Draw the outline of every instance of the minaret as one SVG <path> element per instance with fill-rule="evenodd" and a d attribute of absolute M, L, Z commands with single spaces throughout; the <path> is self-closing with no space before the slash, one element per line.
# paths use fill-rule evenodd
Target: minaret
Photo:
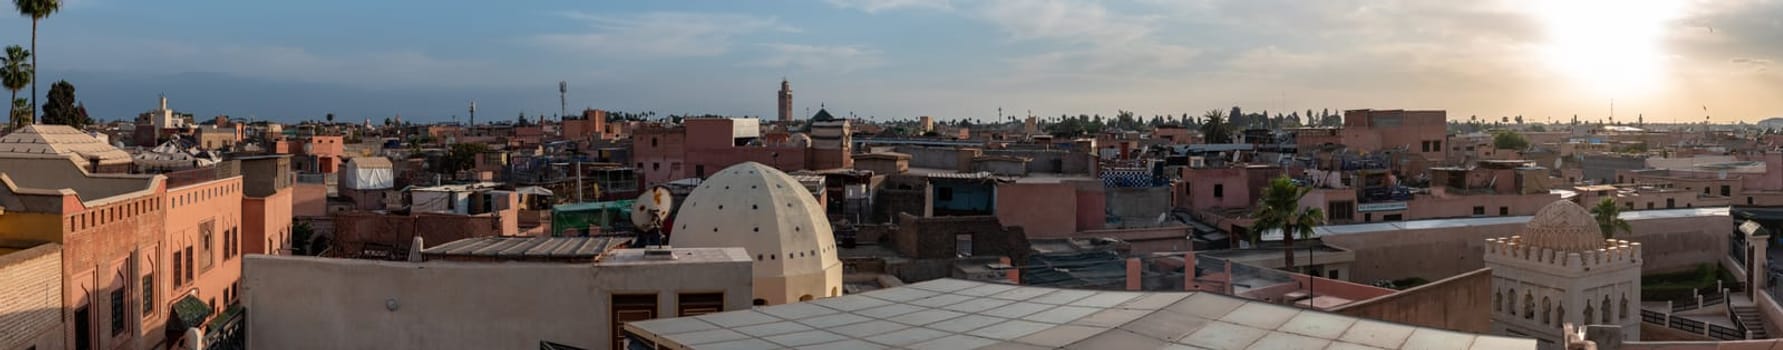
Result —
<path fill-rule="evenodd" d="M 792 91 L 788 82 L 784 77 L 778 95 L 778 112 L 779 121 L 784 124 L 789 124 L 793 121 L 792 116 Z"/>

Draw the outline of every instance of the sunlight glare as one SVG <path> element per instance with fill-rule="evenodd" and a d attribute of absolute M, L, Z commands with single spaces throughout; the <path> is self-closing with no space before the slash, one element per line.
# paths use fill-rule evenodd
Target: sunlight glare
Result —
<path fill-rule="evenodd" d="M 1665 54 L 1661 42 L 1667 25 L 1674 17 L 1680 6 L 1678 0 L 1547 0 L 1536 5 L 1548 36 L 1545 60 L 1555 69 L 1589 91 L 1609 97 L 1636 95 L 1650 92 L 1663 83 Z"/>

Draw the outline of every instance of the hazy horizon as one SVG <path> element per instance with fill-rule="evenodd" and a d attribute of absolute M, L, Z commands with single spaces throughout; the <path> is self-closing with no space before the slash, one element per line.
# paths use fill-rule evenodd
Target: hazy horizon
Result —
<path fill-rule="evenodd" d="M 1145 116 L 1230 109 L 1279 112 L 1331 109 L 1444 109 L 1454 119 L 1523 115 L 1526 121 L 1596 120 L 1609 115 L 1613 101 L 1617 121 L 1699 122 L 1708 114 L 1719 124 L 1783 116 L 1783 74 L 1773 67 L 1783 49 L 1783 2 L 1772 0 L 1547 1 L 1501 0 L 1449 3 L 1376 0 L 1302 1 L 1134 0 L 1101 2 L 1057 0 L 895 0 L 623 2 L 533 1 L 500 7 L 460 0 L 361 2 L 326 0 L 290 3 L 179 3 L 75 0 L 40 24 L 40 95 L 53 81 L 69 79 L 95 119 L 133 118 L 165 92 L 173 108 L 187 113 L 285 121 L 314 120 L 333 112 L 339 121 L 381 120 L 397 114 L 411 121 L 467 120 L 467 102 L 477 100 L 480 122 L 559 112 L 557 81 L 569 82 L 568 107 L 669 114 L 716 114 L 773 118 L 779 81 L 790 79 L 801 119 L 822 104 L 838 115 L 994 119 L 1000 106 L 1005 115 L 1113 114 L 1124 109 Z M 30 21 L 17 15 L 0 18 L 0 41 L 28 47 Z"/>

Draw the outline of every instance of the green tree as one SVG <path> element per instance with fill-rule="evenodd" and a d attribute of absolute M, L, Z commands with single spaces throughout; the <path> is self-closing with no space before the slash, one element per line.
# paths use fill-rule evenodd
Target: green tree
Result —
<path fill-rule="evenodd" d="M 11 91 L 12 95 L 10 101 L 18 101 L 17 93 L 31 83 L 34 77 L 33 65 L 28 62 L 32 55 L 29 51 L 17 45 L 7 46 L 5 56 L 0 58 L 0 85 Z M 36 113 L 30 108 L 31 104 L 27 101 L 23 110 L 15 107 L 10 115 L 13 128 L 29 124 Z"/>
<path fill-rule="evenodd" d="M 47 124 L 67 125 L 79 129 L 93 123 L 92 119 L 87 115 L 84 106 L 77 101 L 75 94 L 75 87 L 70 83 L 64 80 L 53 84 L 48 93 L 48 97 L 43 107 L 42 121 Z"/>
<path fill-rule="evenodd" d="M 1518 133 L 1511 131 L 1502 131 L 1495 134 L 1493 140 L 1494 147 L 1498 149 L 1505 150 L 1523 151 L 1529 147 L 1529 142 L 1525 137 Z"/>
<path fill-rule="evenodd" d="M 16 9 L 23 15 L 32 18 L 32 27 L 30 47 L 30 52 L 35 53 L 40 52 L 36 49 L 39 21 L 60 10 L 61 0 L 14 0 Z M 37 94 L 36 82 L 33 78 L 31 89 L 31 106 L 37 106 L 36 100 Z M 36 54 L 30 56 L 31 64 L 31 71 L 35 77 L 35 69 L 38 65 L 36 59 Z"/>
<path fill-rule="evenodd" d="M 1632 233 L 1631 225 L 1619 216 L 1622 210 L 1612 198 L 1603 198 L 1594 207 L 1590 209 L 1605 239 L 1613 238 L 1616 232 Z"/>
<path fill-rule="evenodd" d="M 327 113 L 325 117 L 326 121 L 331 124 L 333 123 L 335 119 L 335 115 L 332 113 Z"/>
<path fill-rule="evenodd" d="M 14 120 L 20 122 L 15 127 L 27 125 L 30 121 L 35 119 L 31 116 L 35 113 L 30 107 L 29 100 L 22 98 L 14 98 L 11 110 L 9 115 L 14 116 Z"/>
<path fill-rule="evenodd" d="M 1233 142 L 1231 127 L 1226 120 L 1227 116 L 1220 110 L 1210 110 L 1203 114 L 1203 122 L 1200 128 L 1203 138 L 1204 143 L 1215 144 L 1229 143 Z"/>
<path fill-rule="evenodd" d="M 1316 227 L 1325 223 L 1325 217 L 1322 209 L 1310 207 L 1302 208 L 1299 201 L 1310 191 L 1310 187 L 1300 186 L 1284 175 L 1273 179 L 1264 189 L 1253 216 L 1256 221 L 1252 228 L 1251 240 L 1254 244 L 1259 242 L 1262 233 L 1271 230 L 1280 230 L 1283 236 L 1285 260 L 1286 266 L 1291 269 L 1295 266 L 1293 248 L 1295 235 L 1302 239 L 1310 239 Z"/>
<path fill-rule="evenodd" d="M 488 150 L 488 148 L 485 144 L 477 143 L 457 143 L 451 145 L 448 153 L 439 163 L 435 164 L 435 172 L 447 174 L 456 174 L 457 172 L 471 169 L 475 167 L 475 160 L 478 155 Z"/>

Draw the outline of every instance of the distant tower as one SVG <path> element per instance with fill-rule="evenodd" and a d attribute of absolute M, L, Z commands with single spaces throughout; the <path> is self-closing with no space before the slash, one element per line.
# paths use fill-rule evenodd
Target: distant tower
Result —
<path fill-rule="evenodd" d="M 560 112 L 559 117 L 560 121 L 563 116 L 567 115 L 567 81 L 559 81 L 560 101 Z"/>
<path fill-rule="evenodd" d="M 783 78 L 782 84 L 778 93 L 778 115 L 780 123 L 789 124 L 793 121 L 792 116 L 792 91 L 789 82 Z"/>
<path fill-rule="evenodd" d="M 474 100 L 470 102 L 468 112 L 469 110 L 469 125 L 473 126 L 476 124 L 475 122 L 476 104 Z"/>

